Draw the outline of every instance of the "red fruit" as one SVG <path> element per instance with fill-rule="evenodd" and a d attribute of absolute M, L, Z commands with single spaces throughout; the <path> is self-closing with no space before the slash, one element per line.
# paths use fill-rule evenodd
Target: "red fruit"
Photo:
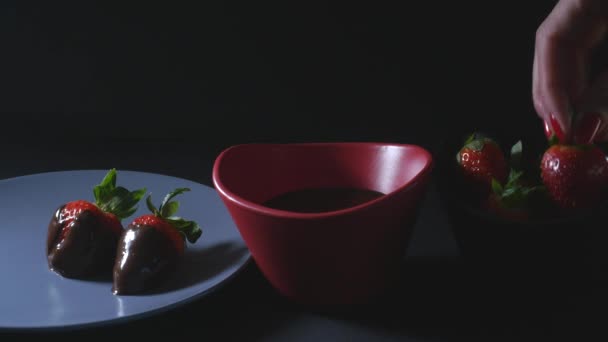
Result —
<path fill-rule="evenodd" d="M 550 196 L 559 207 L 568 209 L 587 208 L 594 206 L 601 200 L 608 184 L 608 163 L 605 155 L 599 147 L 592 145 L 562 145 L 558 144 L 552 146 L 545 151 L 540 166 L 542 179 Z"/>
<path fill-rule="evenodd" d="M 203 232 L 195 222 L 186 220 L 173 216 L 179 208 L 179 202 L 171 201 L 174 196 L 190 190 L 186 188 L 178 188 L 166 196 L 158 209 L 153 206 L 150 195 L 147 202 L 148 207 L 152 213 L 138 217 L 128 226 L 121 236 L 114 265 L 112 290 L 114 294 L 119 295 L 138 294 L 156 286 L 166 278 L 174 269 L 179 259 L 184 252 L 186 239 L 191 243 L 196 242 Z"/>
<path fill-rule="evenodd" d="M 82 278 L 111 270 L 115 255 L 116 246 L 123 229 L 120 219 L 130 215 L 136 210 L 135 205 L 143 196 L 145 189 L 134 192 L 130 192 L 124 188 L 115 186 L 116 176 L 116 170 L 113 169 L 107 174 L 102 183 L 94 188 L 95 204 L 85 200 L 78 200 L 66 203 L 57 209 L 48 227 L 47 240 L 47 259 L 49 268 L 57 273 L 70 278 Z"/>
<path fill-rule="evenodd" d="M 167 239 L 171 241 L 173 246 L 179 254 L 183 254 L 185 246 L 183 234 L 167 221 L 163 218 L 160 217 L 153 214 L 147 214 L 134 219 L 130 225 L 135 227 L 148 226 L 153 228 L 157 230 L 163 234 Z"/>
<path fill-rule="evenodd" d="M 503 218 L 516 221 L 525 221 L 529 220 L 533 211 L 531 203 L 534 195 L 543 188 L 528 183 L 523 177 L 523 171 L 518 171 L 513 168 L 509 174 L 508 181 L 503 185 L 494 180 L 492 183 L 492 192 L 483 204 L 483 207 L 490 212 Z"/>
<path fill-rule="evenodd" d="M 530 217 L 528 210 L 526 208 L 516 207 L 511 208 L 505 204 L 498 194 L 490 194 L 485 204 L 485 209 L 493 214 L 508 220 L 517 221 L 527 221 Z"/>
<path fill-rule="evenodd" d="M 508 171 L 508 167 L 503 152 L 496 142 L 489 138 L 478 138 L 473 135 L 469 138 L 465 144 L 457 154 L 457 160 L 466 179 L 478 190 L 484 192 L 488 192 L 491 187 L 492 179 L 495 179 L 502 184 L 506 181 Z"/>
<path fill-rule="evenodd" d="M 122 231 L 122 226 L 120 220 L 112 213 L 103 211 L 93 203 L 83 200 L 79 200 L 66 203 L 59 211 L 59 223 L 62 228 L 59 234 L 59 241 L 63 241 L 74 224 L 74 220 L 79 217 L 83 212 L 87 211 L 98 220 L 103 227 L 108 229 L 119 236 Z"/>

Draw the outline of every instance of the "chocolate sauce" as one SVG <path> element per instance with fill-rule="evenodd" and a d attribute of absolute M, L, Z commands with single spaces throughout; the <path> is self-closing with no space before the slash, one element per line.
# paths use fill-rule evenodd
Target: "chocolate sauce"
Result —
<path fill-rule="evenodd" d="M 356 206 L 380 197 L 385 194 L 373 190 L 354 188 L 311 188 L 284 193 L 265 202 L 264 205 L 271 208 L 302 213 L 314 213 L 334 211 Z"/>
<path fill-rule="evenodd" d="M 147 226 L 134 226 L 130 225 L 123 233 L 119 243 L 113 273 L 113 283 L 112 292 L 117 295 L 129 295 L 140 294 L 157 286 L 173 272 L 177 263 L 179 255 L 171 240 L 167 239 L 163 234 L 153 227 Z"/>
<path fill-rule="evenodd" d="M 55 213 L 48 226 L 47 243 L 47 255 L 48 267 L 53 271 L 67 278 L 84 278 L 106 273 L 110 276 L 115 256 L 119 235 L 105 227 L 98 216 L 88 211 L 83 211 L 72 221 L 62 221 L 61 214 L 63 205 Z M 70 225 L 69 230 L 62 240 L 60 236 L 66 222 Z"/>

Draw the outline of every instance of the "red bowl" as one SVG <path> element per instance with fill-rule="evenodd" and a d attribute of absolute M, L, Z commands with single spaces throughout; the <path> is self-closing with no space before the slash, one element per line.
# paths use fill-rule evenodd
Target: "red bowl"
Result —
<path fill-rule="evenodd" d="M 229 147 L 216 158 L 213 170 L 213 182 L 260 270 L 279 293 L 299 303 L 318 305 L 351 304 L 366 301 L 380 294 L 392 284 L 398 274 L 422 200 L 426 191 L 433 163 L 431 154 L 420 146 L 402 144 L 349 142 L 345 143 L 247 144 Z M 382 196 L 348 208 L 321 212 L 304 212 L 273 209 L 264 204 L 269 200 L 288 192 L 316 188 L 353 188 L 379 191 Z"/>

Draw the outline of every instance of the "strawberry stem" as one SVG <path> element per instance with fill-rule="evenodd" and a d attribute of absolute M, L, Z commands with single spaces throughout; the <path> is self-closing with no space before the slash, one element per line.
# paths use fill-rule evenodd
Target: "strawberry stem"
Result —
<path fill-rule="evenodd" d="M 103 211 L 114 214 L 117 217 L 122 220 L 132 215 L 138 208 L 137 203 L 142 199 L 146 192 L 145 188 L 139 189 L 134 191 L 130 191 L 124 187 L 116 186 L 117 171 L 113 168 L 108 172 L 100 183 L 93 188 L 96 205 Z"/>
<path fill-rule="evenodd" d="M 186 220 L 180 217 L 174 216 L 177 212 L 179 208 L 179 202 L 170 200 L 178 195 L 191 190 L 188 188 L 177 188 L 165 196 L 158 209 L 152 203 L 151 195 L 147 196 L 146 203 L 148 208 L 154 215 L 163 219 L 172 225 L 176 229 L 183 234 L 184 237 L 191 243 L 195 243 L 202 234 L 202 231 L 199 225 L 195 222 Z"/>
<path fill-rule="evenodd" d="M 548 145 L 551 146 L 557 145 L 560 144 L 559 138 L 558 138 L 556 134 L 552 134 L 549 139 L 548 141 Z"/>
<path fill-rule="evenodd" d="M 528 204 L 530 196 L 535 193 L 544 190 L 544 186 L 527 186 L 523 184 L 521 179 L 524 172 L 511 169 L 506 185 L 502 186 L 497 182 L 493 182 L 492 184 L 494 192 L 498 197 L 502 205 L 508 208 L 525 208 Z"/>

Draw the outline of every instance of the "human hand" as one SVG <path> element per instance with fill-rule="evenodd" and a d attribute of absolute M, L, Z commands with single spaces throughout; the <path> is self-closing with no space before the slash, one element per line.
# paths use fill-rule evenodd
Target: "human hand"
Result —
<path fill-rule="evenodd" d="M 561 142 L 588 142 L 608 139 L 608 69 L 595 77 L 588 75 L 593 49 L 605 40 L 608 34 L 608 0 L 560 0 L 537 30 L 533 70 L 533 100 L 536 111 L 545 124 L 545 132 L 548 137 L 554 134 Z"/>

